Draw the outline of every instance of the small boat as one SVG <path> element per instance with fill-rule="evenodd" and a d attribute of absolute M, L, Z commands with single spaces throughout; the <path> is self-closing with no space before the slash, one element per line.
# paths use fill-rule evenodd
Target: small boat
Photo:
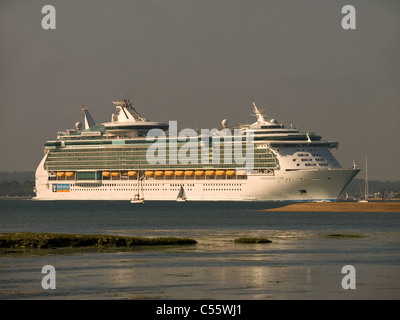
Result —
<path fill-rule="evenodd" d="M 137 192 L 134 196 L 134 197 L 130 199 L 130 202 L 133 203 L 144 203 L 144 196 L 141 197 L 140 195 L 141 179 L 139 177 L 139 172 L 137 175 L 137 185 L 138 187 Z M 142 189 L 142 193 L 143 195 L 143 191 Z"/>
<path fill-rule="evenodd" d="M 186 199 L 186 195 L 183 187 L 182 186 L 181 184 L 180 188 L 176 201 L 181 202 L 182 202 L 186 201 L 187 197 Z"/>
<path fill-rule="evenodd" d="M 364 195 L 364 199 L 359 200 L 358 202 L 361 203 L 368 203 L 368 192 L 369 194 L 368 187 L 368 168 L 367 155 L 366 158 L 366 163 L 365 174 L 365 178 Z"/>
<path fill-rule="evenodd" d="M 136 195 L 132 198 L 130 200 L 131 203 L 144 203 L 144 199 L 142 196 L 141 198 L 139 194 L 134 194 Z"/>

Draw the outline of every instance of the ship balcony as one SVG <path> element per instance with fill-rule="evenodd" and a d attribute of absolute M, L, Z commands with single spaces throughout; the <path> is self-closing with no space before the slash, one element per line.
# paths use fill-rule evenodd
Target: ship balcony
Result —
<path fill-rule="evenodd" d="M 247 179 L 247 174 L 246 170 L 240 169 L 190 169 L 186 170 L 182 169 L 183 170 L 119 170 L 109 171 L 105 170 L 87 171 L 65 171 L 49 172 L 48 181 L 69 181 L 73 183 L 100 183 L 103 181 L 124 181 L 137 180 L 138 178 L 149 180 L 222 180 Z M 255 170 L 251 173 L 265 173 L 264 170 Z"/>

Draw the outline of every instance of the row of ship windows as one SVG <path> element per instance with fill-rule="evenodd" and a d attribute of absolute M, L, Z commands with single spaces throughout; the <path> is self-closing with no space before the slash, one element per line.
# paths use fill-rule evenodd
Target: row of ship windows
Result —
<path fill-rule="evenodd" d="M 103 184 L 89 183 L 86 183 L 82 184 L 71 184 L 71 187 L 104 187 L 102 186 L 110 187 L 114 187 L 118 186 L 119 187 L 123 186 L 126 187 L 126 186 L 131 187 L 136 186 L 137 188 L 137 184 Z M 181 186 L 181 184 L 172 184 L 168 186 L 171 187 L 176 187 Z M 183 187 L 184 186 L 188 187 L 192 187 L 195 185 L 193 184 L 182 184 Z M 160 186 L 162 185 L 160 184 L 152 184 L 151 186 Z M 142 184 L 142 186 L 146 186 L 146 184 Z M 163 187 L 165 185 L 163 184 L 162 184 Z"/>
<path fill-rule="evenodd" d="M 318 151 L 318 149 L 312 148 L 308 149 L 297 149 L 297 151 L 304 151 L 302 152 L 309 151 Z"/>
<path fill-rule="evenodd" d="M 129 191 L 134 192 L 138 190 L 136 188 L 130 189 L 132 188 L 124 188 L 111 190 L 111 189 L 104 188 L 98 189 L 82 188 L 74 187 L 76 188 L 71 188 L 71 191 Z M 203 188 L 203 191 L 242 191 L 242 189 L 240 188 Z M 143 188 L 143 192 L 150 191 L 177 191 L 181 190 L 179 188 L 175 189 L 175 188 L 170 189 L 166 188 Z M 185 191 L 193 191 L 190 187 Z"/>
<path fill-rule="evenodd" d="M 301 153 L 299 153 L 296 155 L 300 157 L 305 156 L 311 156 L 309 155 L 316 156 L 322 156 L 321 154 L 313 153 L 312 154 L 308 153 L 303 153 L 305 154 Z"/>
<path fill-rule="evenodd" d="M 328 161 L 327 159 L 323 159 L 319 158 L 315 159 L 308 158 L 304 158 L 300 160 L 303 162 L 310 161 L 316 160 L 315 161 L 319 162 Z M 297 159 L 293 159 L 293 162 L 297 161 Z"/>
<path fill-rule="evenodd" d="M 241 191 L 241 189 L 237 188 L 229 189 L 231 188 L 226 189 L 212 188 L 211 189 L 203 188 L 203 191 Z"/>
<path fill-rule="evenodd" d="M 148 157 L 147 153 L 140 155 L 120 154 L 116 153 L 104 154 L 99 153 L 95 154 L 83 154 L 79 155 L 61 154 L 55 154 L 51 153 L 48 157 L 49 160 L 55 159 L 56 160 L 74 161 L 93 160 L 97 159 L 106 160 L 113 160 L 117 159 L 122 160 L 142 161 Z M 194 156 L 195 159 L 202 159 L 206 158 L 210 160 L 214 158 L 224 158 L 225 154 L 226 153 L 222 152 L 214 155 L 211 154 L 205 157 L 200 154 L 196 157 Z M 261 158 L 274 158 L 273 154 L 267 153 L 262 153 L 254 151 L 254 156 Z M 155 153 L 154 156 L 158 156 L 160 158 L 164 158 L 170 160 L 174 160 L 179 159 L 177 155 L 173 156 L 169 156 L 167 152 L 164 156 L 163 154 Z M 235 153 L 228 153 L 227 157 L 231 158 Z"/>
<path fill-rule="evenodd" d="M 140 165 L 140 163 L 143 167 L 148 164 L 147 159 L 143 159 L 142 161 L 115 157 L 111 159 L 101 159 L 97 158 L 93 159 L 84 158 L 76 159 L 68 159 L 48 158 L 46 161 L 46 165 L 72 165 L 82 165 L 82 163 L 95 166 L 96 165 L 119 164 L 122 162 L 124 164 Z M 204 161 L 200 158 L 188 159 L 187 164 L 196 164 L 217 165 L 225 163 L 235 163 L 236 161 L 234 158 L 230 159 L 229 158 L 225 161 L 224 156 L 216 159 L 214 164 L 211 158 L 209 161 Z M 260 163 L 275 163 L 276 159 L 271 157 L 267 157 L 254 155 L 255 162 Z M 177 161 L 161 160 L 155 164 L 164 165 L 183 164 L 182 160 Z"/>
<path fill-rule="evenodd" d="M 309 162 L 314 160 L 318 162 L 326 162 L 329 160 L 325 159 L 301 159 L 302 162 Z M 329 166 L 329 164 L 327 163 L 319 163 L 320 166 Z M 298 159 L 293 159 L 293 162 L 296 162 L 297 160 Z M 297 164 L 297 166 L 300 166 L 300 164 Z M 306 164 L 306 166 L 308 165 L 312 165 L 310 164 Z M 315 164 L 314 165 L 315 167 Z"/>
<path fill-rule="evenodd" d="M 108 183 L 100 185 L 101 184 L 91 183 L 85 183 L 83 184 L 71 184 L 71 187 L 77 187 L 75 188 L 84 187 L 105 187 L 103 186 L 110 187 L 117 187 L 115 186 L 122 187 L 137 187 L 137 184 L 108 184 Z M 203 184 L 203 188 L 206 187 L 221 187 L 221 186 L 225 187 L 229 186 L 230 187 L 240 187 L 243 185 L 239 183 L 220 183 L 218 184 Z M 189 184 L 185 183 L 187 184 L 171 184 L 170 183 L 169 188 L 180 187 L 181 185 L 184 187 L 194 187 L 194 184 Z M 163 186 L 165 185 L 163 184 L 151 184 L 151 186 L 156 187 Z M 131 190 L 129 189 L 114 189 L 117 190 Z M 144 187 L 148 186 L 146 184 L 142 184 L 143 188 Z"/>
<path fill-rule="evenodd" d="M 203 187 L 208 187 L 223 186 L 240 186 L 240 188 L 242 184 L 235 183 L 231 184 L 229 183 L 225 183 L 227 184 L 204 184 Z"/>
<path fill-rule="evenodd" d="M 136 158 L 142 157 L 145 158 L 148 152 L 146 148 L 142 151 L 138 152 L 134 152 L 126 150 L 122 151 L 114 150 L 99 151 L 93 150 L 85 150 L 75 151 L 77 150 L 69 151 L 63 150 L 62 152 L 54 150 L 50 151 L 49 157 L 59 158 L 86 157 L 111 157 L 116 156 Z M 271 157 L 275 156 L 270 152 L 265 149 L 260 149 L 254 148 L 253 150 L 254 154 L 256 154 Z M 225 154 L 225 150 L 223 148 L 219 149 L 209 150 L 208 156 L 210 157 L 213 155 L 217 156 Z M 178 155 L 177 151 L 175 154 L 170 154 L 169 149 L 164 152 L 156 152 L 156 154 L 161 154 L 167 157 L 176 158 Z M 234 149 L 230 153 L 234 154 Z M 199 158 L 202 153 L 198 153 Z"/>
<path fill-rule="evenodd" d="M 315 164 L 310 163 L 306 163 L 305 166 L 317 166 L 317 164 L 313 163 Z M 319 166 L 329 166 L 329 164 L 325 163 L 321 163 L 323 164 L 319 164 Z M 300 166 L 299 162 L 297 165 L 296 163 L 296 166 Z"/>
<path fill-rule="evenodd" d="M 177 161 L 173 162 L 163 161 L 157 161 L 157 163 L 151 164 L 146 161 L 141 162 L 139 161 L 123 159 L 118 159 L 116 158 L 112 160 L 102 161 L 98 159 L 94 160 L 86 160 L 88 159 L 78 161 L 74 160 L 64 160 L 47 159 L 45 165 L 46 166 L 89 166 L 93 167 L 100 166 L 106 167 L 113 166 L 131 166 L 145 168 L 156 166 L 165 167 L 177 167 L 182 166 L 186 167 L 191 165 L 195 165 L 199 167 L 206 166 L 221 167 L 227 164 L 234 164 L 239 167 L 240 163 L 234 159 L 229 159 L 225 161 L 225 159 L 221 158 L 213 164 L 213 161 L 204 161 L 204 162 L 200 159 L 188 159 L 188 161 Z M 261 158 L 254 156 L 253 159 L 254 163 L 261 165 L 272 166 L 276 165 L 276 160 L 272 158 Z"/>
<path fill-rule="evenodd" d="M 137 191 L 137 188 L 126 188 L 110 189 L 104 188 L 98 189 L 84 188 L 74 187 L 76 188 L 71 188 L 71 191 L 130 191 L 134 192 Z M 144 188 L 140 190 L 147 191 L 177 191 L 177 192 L 181 189 L 177 188 L 178 189 L 172 188 L 170 189 L 166 188 Z M 188 191 L 192 191 L 191 187 L 186 190 Z"/>

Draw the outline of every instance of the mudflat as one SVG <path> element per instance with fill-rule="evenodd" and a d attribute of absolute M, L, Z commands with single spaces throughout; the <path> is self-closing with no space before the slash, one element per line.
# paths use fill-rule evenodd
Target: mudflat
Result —
<path fill-rule="evenodd" d="M 366 203 L 354 202 L 312 202 L 296 203 L 281 207 L 270 209 L 262 210 L 265 211 L 270 211 L 293 212 L 400 212 L 400 202 L 392 201 L 394 202 L 370 202 Z"/>

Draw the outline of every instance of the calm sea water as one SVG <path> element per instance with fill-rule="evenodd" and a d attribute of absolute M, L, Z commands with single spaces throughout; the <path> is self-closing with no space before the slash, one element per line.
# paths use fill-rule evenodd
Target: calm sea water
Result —
<path fill-rule="evenodd" d="M 22 252 L 0 252 L 0 299 L 247 299 L 400 299 L 400 213 L 394 213 L 274 212 L 262 210 L 281 206 L 287 203 L 267 202 L 147 202 L 143 205 L 127 202 L 65 201 L 0 200 L 0 232 L 38 232 L 81 233 L 157 237 L 169 236 L 195 238 L 199 244 L 191 246 L 161 247 L 106 251 L 76 250 L 29 250 Z M 40 284 L 44 275 L 40 272 L 44 265 L 52 265 L 56 270 L 56 289 L 44 290 Z M 345 289 L 341 286 L 344 275 L 341 268 L 346 265 L 354 265 L 356 289 Z M 262 236 L 273 241 L 267 244 L 237 244 L 232 241 L 243 236 L 249 237 Z M 348 234 L 361 236 L 348 238 L 331 238 L 329 234 Z"/>

